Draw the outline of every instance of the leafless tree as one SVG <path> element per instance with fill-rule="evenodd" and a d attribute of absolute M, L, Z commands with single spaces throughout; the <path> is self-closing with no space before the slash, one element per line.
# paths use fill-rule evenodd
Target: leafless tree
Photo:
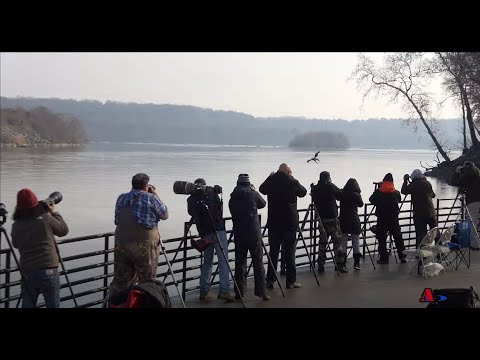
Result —
<path fill-rule="evenodd" d="M 440 70 L 443 76 L 443 84 L 447 92 L 460 99 L 460 103 L 462 107 L 462 112 L 464 120 L 468 125 L 472 147 L 476 148 L 480 148 L 480 143 L 476 136 L 475 129 L 474 116 L 479 116 L 473 112 L 478 112 L 478 102 L 480 86 L 480 72 L 478 68 L 480 64 L 475 64 L 476 57 L 464 52 L 437 52 L 438 62 L 438 70 Z M 464 136 L 466 137 L 466 130 Z"/>
<path fill-rule="evenodd" d="M 385 56 L 383 66 L 378 66 L 369 58 L 363 54 L 359 55 L 358 63 L 350 78 L 356 80 L 357 84 L 357 88 L 363 90 L 363 101 L 371 94 L 377 97 L 382 96 L 388 97 L 389 102 L 395 103 L 400 101 L 404 110 L 408 112 L 410 116 L 407 123 L 417 129 L 417 121 L 420 120 L 433 142 L 437 150 L 446 161 L 450 163 L 450 158 L 444 149 L 444 145 L 437 137 L 435 124 L 435 120 L 431 116 L 431 107 L 432 99 L 428 89 L 429 81 L 431 78 L 431 69 L 429 61 L 426 60 L 423 53 L 393 53 Z"/>

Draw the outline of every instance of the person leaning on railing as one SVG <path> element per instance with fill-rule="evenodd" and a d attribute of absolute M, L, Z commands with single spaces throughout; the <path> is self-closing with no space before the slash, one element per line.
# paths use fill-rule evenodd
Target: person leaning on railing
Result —
<path fill-rule="evenodd" d="M 405 195 L 411 195 L 411 199 L 413 206 L 413 218 L 416 234 L 416 247 L 418 247 L 420 243 L 427 233 L 427 224 L 430 230 L 438 225 L 435 216 L 435 210 L 432 199 L 436 197 L 431 184 L 422 173 L 420 169 L 415 169 L 409 177 L 408 173 L 404 175 L 404 181 L 400 192 Z M 409 185 L 408 182 L 411 177 L 412 182 Z"/>
<path fill-rule="evenodd" d="M 460 191 L 465 191 L 466 201 L 466 205 L 468 210 L 466 218 L 472 223 L 470 239 L 470 248 L 474 250 L 480 250 L 480 240 L 477 235 L 476 230 L 480 208 L 480 170 L 472 161 L 466 161 L 463 166 L 458 166 L 451 180 L 453 186 L 460 186 Z"/>
<path fill-rule="evenodd" d="M 160 237 L 158 226 L 158 221 L 168 219 L 168 209 L 160 199 L 158 191 L 149 183 L 150 177 L 142 172 L 132 177 L 132 188 L 130 192 L 119 195 L 116 202 L 114 222 L 116 226 L 115 233 L 114 262 L 114 278 L 110 287 L 110 298 L 117 293 L 128 289 L 137 281 L 141 283 L 146 281 L 155 280 L 160 250 Z"/>
<path fill-rule="evenodd" d="M 14 221 L 11 234 L 13 246 L 18 249 L 20 253 L 21 288 L 22 308 L 36 308 L 38 297 L 42 293 L 47 308 L 60 308 L 60 282 L 58 269 L 59 261 L 59 256 L 55 242 L 55 235 L 61 237 L 67 235 L 69 231 L 68 227 L 61 215 L 56 211 L 54 202 L 48 204 L 48 208 L 39 202 L 35 194 L 29 189 L 22 189 L 17 194 L 17 203 L 13 217 Z"/>

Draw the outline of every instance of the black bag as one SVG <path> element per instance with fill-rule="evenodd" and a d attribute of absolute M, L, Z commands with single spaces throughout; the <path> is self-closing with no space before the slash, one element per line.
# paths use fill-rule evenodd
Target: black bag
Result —
<path fill-rule="evenodd" d="M 432 291 L 434 298 L 438 298 L 441 295 L 447 298 L 443 301 L 437 301 L 434 303 L 429 303 L 427 308 L 476 308 L 475 300 L 479 301 L 479 297 L 477 293 L 473 290 L 473 286 L 469 288 L 459 288 L 439 289 L 435 289 Z"/>
<path fill-rule="evenodd" d="M 163 282 L 159 280 L 147 281 L 133 286 L 129 289 L 120 292 L 111 297 L 109 302 L 111 307 L 116 308 L 172 308 L 171 302 L 166 288 Z"/>

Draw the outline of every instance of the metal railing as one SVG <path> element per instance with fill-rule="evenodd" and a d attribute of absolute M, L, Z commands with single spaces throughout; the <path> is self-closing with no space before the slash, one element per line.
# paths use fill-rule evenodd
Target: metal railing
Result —
<path fill-rule="evenodd" d="M 69 246 L 76 246 L 75 255 L 62 257 L 78 306 L 82 308 L 100 307 L 107 295 L 108 287 L 113 277 L 113 261 L 114 232 L 57 240 L 61 252 Z M 190 292 L 198 290 L 202 255 L 190 245 L 190 240 L 198 238 L 198 234 L 190 234 L 191 221 L 184 224 L 184 236 L 170 239 L 162 240 L 175 277 L 179 284 L 183 298 Z M 310 266 L 309 254 L 314 264 L 317 257 L 317 247 L 320 233 L 313 205 L 312 204 L 306 209 L 298 210 L 300 220 L 297 235 L 301 232 L 305 241 L 297 241 L 296 267 Z M 20 295 L 20 273 L 16 263 L 12 259 L 11 248 L 0 249 L 0 308 L 18 307 Z M 453 206 L 454 199 L 436 199 L 436 215 L 438 226 L 441 231 L 454 223 L 463 210 L 463 203 L 462 199 Z M 372 211 L 372 204 L 364 204 L 363 213 L 359 214 L 362 224 L 361 242 L 364 258 L 368 249 L 371 254 L 376 254 L 378 244 L 374 235 L 370 230 L 370 226 L 376 223 L 376 218 Z M 403 202 L 399 217 L 405 248 L 415 247 L 415 233 L 411 200 Z M 176 295 L 176 290 L 164 256 L 160 254 L 156 277 L 163 281 L 172 297 Z M 65 273 L 60 271 L 61 307 L 73 307 L 73 299 L 65 279 Z M 234 247 L 231 217 L 225 218 L 229 243 L 228 252 L 234 254 Z M 213 285 L 218 284 L 216 280 L 218 273 L 218 261 L 215 261 L 211 279 Z M 262 225 L 262 231 L 265 244 L 268 248 L 267 231 Z M 99 244 L 98 239 L 104 239 L 102 249 L 92 250 Z M 229 262 L 234 270 L 234 255 L 229 255 Z M 389 252 L 393 251 L 393 242 L 390 235 Z M 327 261 L 332 261 L 332 253 L 327 251 Z M 349 241 L 347 251 L 351 251 L 351 242 Z M 87 245 L 91 240 L 95 241 L 95 245 Z M 89 249 L 88 253 L 78 248 Z M 45 307 L 44 302 L 36 306 Z M 266 254 L 263 263 L 267 264 Z M 248 268 L 250 273 L 251 263 Z"/>

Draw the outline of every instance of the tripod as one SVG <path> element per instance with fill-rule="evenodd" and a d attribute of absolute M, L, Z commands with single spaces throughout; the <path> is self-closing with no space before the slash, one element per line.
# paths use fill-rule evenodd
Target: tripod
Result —
<path fill-rule="evenodd" d="M 206 202 L 205 199 L 200 199 L 197 203 L 204 206 L 207 211 L 212 227 L 214 231 L 214 236 L 220 248 L 225 261 L 228 268 L 238 294 L 241 294 L 241 292 L 236 281 L 233 273 L 229 264 L 228 259 L 227 253 L 225 253 L 225 250 L 222 245 L 216 229 L 215 228 L 215 223 L 211 214 L 209 206 Z M 240 296 L 241 303 L 243 308 L 246 308 L 245 304 L 243 300 L 242 296 Z"/>
<path fill-rule="evenodd" d="M 7 233 L 3 226 L 6 220 L 4 214 L 2 221 L 0 221 L 0 242 L 1 240 L 1 233 L 5 236 L 10 250 L 13 255 L 15 262 L 20 273 L 22 279 L 26 279 L 26 278 L 20 268 L 19 262 Z M 72 298 L 76 308 L 78 305 L 71 285 L 61 257 L 60 256 L 58 245 L 56 241 L 54 241 L 57 254 L 64 274 L 71 293 Z M 34 298 L 26 286 L 24 288 L 33 303 Z M 21 294 L 15 307 L 18 308 L 22 297 Z"/>
<path fill-rule="evenodd" d="M 163 253 L 171 275 L 175 285 L 177 292 L 182 303 L 183 308 L 186 308 L 186 306 L 182 296 L 179 289 L 178 284 L 173 271 L 169 260 L 166 254 L 166 250 L 164 245 L 161 239 L 159 240 L 160 242 L 161 250 Z"/>

